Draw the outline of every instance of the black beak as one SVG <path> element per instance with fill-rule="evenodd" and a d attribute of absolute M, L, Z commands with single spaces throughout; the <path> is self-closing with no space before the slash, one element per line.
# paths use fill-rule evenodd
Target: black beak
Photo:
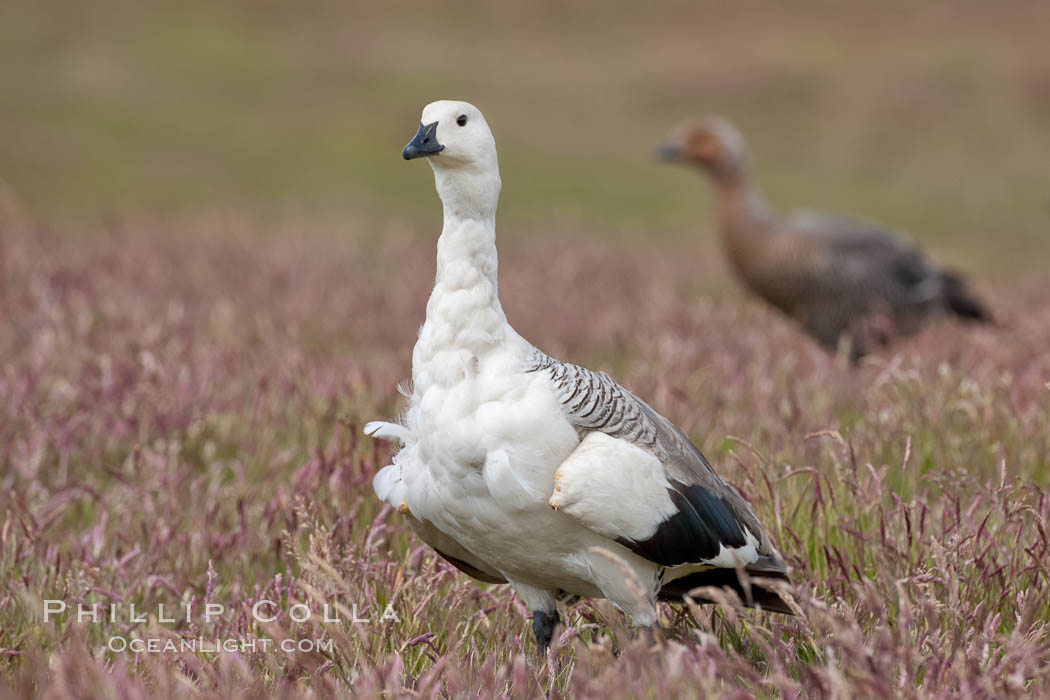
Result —
<path fill-rule="evenodd" d="M 672 162 L 678 160 L 682 154 L 682 147 L 676 143 L 668 142 L 658 147 L 656 151 L 656 157 L 659 162 Z"/>
<path fill-rule="evenodd" d="M 415 137 L 403 148 L 402 154 L 404 159 L 407 160 L 433 155 L 442 151 L 445 147 L 437 142 L 436 133 L 437 121 L 424 126 L 421 122 Z"/>

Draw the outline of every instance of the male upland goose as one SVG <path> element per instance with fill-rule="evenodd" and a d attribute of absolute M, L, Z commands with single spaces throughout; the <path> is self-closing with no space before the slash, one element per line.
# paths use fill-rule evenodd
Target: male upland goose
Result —
<path fill-rule="evenodd" d="M 770 208 L 750 176 L 746 144 L 740 133 L 726 120 L 715 117 L 684 124 L 675 129 L 659 151 L 663 160 L 690 164 L 708 173 L 714 185 L 721 236 L 733 268 L 752 291 L 797 321 L 824 346 L 834 350 L 842 339 L 849 339 L 854 360 L 893 335 L 913 332 L 931 315 L 945 311 L 968 320 L 987 321 L 992 317 L 959 275 L 930 262 L 916 247 L 889 231 L 871 223 L 831 214 L 804 211 L 782 217 Z"/>
<path fill-rule="evenodd" d="M 403 151 L 404 159 L 429 158 L 444 211 L 444 224 L 437 246 L 436 279 L 412 358 L 412 395 L 402 423 L 372 422 L 365 427 L 366 434 L 403 443 L 392 464 L 378 471 L 373 483 L 376 494 L 405 516 L 416 533 L 454 566 L 483 582 L 510 583 L 533 614 L 533 629 L 540 649 L 547 649 L 558 617 L 555 602 L 561 595 L 605 597 L 643 627 L 657 623 L 657 599 L 677 600 L 697 586 L 723 586 L 735 589 L 746 604 L 780 612 L 792 612 L 769 579 L 788 579 L 781 558 L 748 503 L 718 476 L 701 453 L 680 430 L 606 375 L 553 359 L 531 345 L 509 326 L 498 298 L 495 216 L 501 186 L 494 140 L 481 111 L 466 102 L 440 101 L 425 106 L 416 135 Z"/>

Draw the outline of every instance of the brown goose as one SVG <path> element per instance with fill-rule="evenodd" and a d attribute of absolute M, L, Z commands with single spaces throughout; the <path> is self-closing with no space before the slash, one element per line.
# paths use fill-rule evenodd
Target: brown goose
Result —
<path fill-rule="evenodd" d="M 895 335 L 916 331 L 924 319 L 944 311 L 968 320 L 987 321 L 992 317 L 957 273 L 939 267 L 908 241 L 872 223 L 827 213 L 801 212 L 783 216 L 771 209 L 750 176 L 746 143 L 740 133 L 725 119 L 715 117 L 683 124 L 675 130 L 660 149 L 662 160 L 690 164 L 706 172 L 714 183 L 721 235 L 733 268 L 752 291 L 799 322 L 815 339 L 831 350 L 847 340 L 853 360 Z"/>

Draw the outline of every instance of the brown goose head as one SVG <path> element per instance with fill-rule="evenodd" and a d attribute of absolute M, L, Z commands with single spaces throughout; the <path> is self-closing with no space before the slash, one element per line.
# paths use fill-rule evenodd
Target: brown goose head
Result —
<path fill-rule="evenodd" d="M 658 156 L 661 161 L 691 164 L 707 172 L 717 179 L 730 179 L 742 176 L 746 170 L 748 159 L 746 144 L 742 135 L 729 121 L 721 117 L 708 117 L 703 119 L 685 122 L 674 128 L 658 150 Z"/>

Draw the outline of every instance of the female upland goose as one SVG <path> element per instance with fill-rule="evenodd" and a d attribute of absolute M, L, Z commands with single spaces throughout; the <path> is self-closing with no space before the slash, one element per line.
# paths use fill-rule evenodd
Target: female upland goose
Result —
<path fill-rule="evenodd" d="M 690 164 L 707 172 L 714 184 L 721 235 L 733 268 L 752 291 L 799 322 L 817 341 L 834 350 L 842 339 L 849 339 L 854 360 L 892 335 L 913 332 L 931 315 L 945 311 L 969 320 L 990 321 L 990 314 L 958 275 L 929 261 L 917 248 L 893 233 L 867 222 L 825 213 L 801 212 L 784 217 L 775 214 L 751 180 L 745 141 L 739 132 L 723 118 L 712 118 L 679 126 L 660 149 L 661 159 Z"/>
<path fill-rule="evenodd" d="M 444 211 L 444 224 L 437 246 L 437 276 L 412 358 L 412 395 L 402 423 L 370 422 L 365 434 L 401 441 L 403 448 L 374 478 L 375 493 L 405 516 L 416 533 L 454 566 L 482 581 L 511 584 L 533 614 L 533 629 L 541 649 L 547 649 L 558 617 L 555 602 L 562 595 L 605 597 L 644 627 L 657 623 L 657 599 L 681 600 L 682 595 L 699 586 L 726 586 L 738 591 L 745 604 L 783 612 L 792 611 L 768 579 L 788 579 L 781 559 L 748 503 L 716 474 L 705 458 L 680 430 L 606 375 L 555 360 L 529 344 L 509 326 L 498 298 L 495 216 L 501 186 L 494 139 L 480 110 L 465 102 L 439 101 L 425 107 L 416 137 L 402 150 L 405 159 L 428 157 Z M 738 577 L 738 569 L 753 577 L 750 587 Z"/>

